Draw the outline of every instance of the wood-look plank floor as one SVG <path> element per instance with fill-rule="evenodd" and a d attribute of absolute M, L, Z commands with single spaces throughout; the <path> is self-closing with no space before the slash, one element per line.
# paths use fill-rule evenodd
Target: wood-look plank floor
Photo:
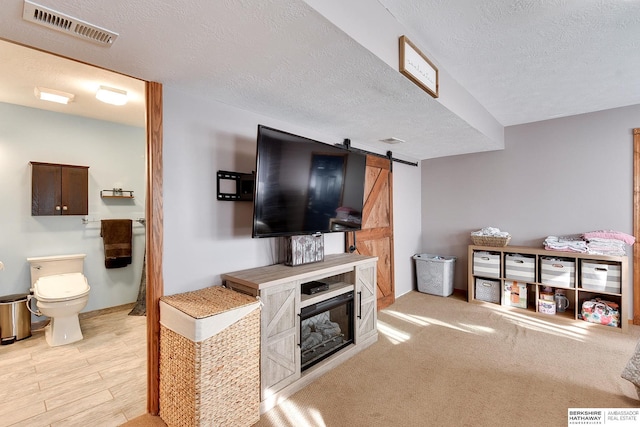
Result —
<path fill-rule="evenodd" d="M 80 322 L 84 339 L 75 343 L 50 348 L 44 339 L 44 330 L 32 331 L 32 337 L 8 345 L 0 346 L 0 427 L 17 426 L 41 427 L 76 426 L 117 426 L 146 413 L 146 316 L 128 316 L 133 304 L 100 311 L 81 314 Z"/>

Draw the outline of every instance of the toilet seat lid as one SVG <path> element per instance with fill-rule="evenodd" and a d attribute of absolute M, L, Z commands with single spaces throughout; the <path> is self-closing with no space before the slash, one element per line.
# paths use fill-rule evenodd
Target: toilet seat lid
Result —
<path fill-rule="evenodd" d="M 88 292 L 89 288 L 86 278 L 82 273 L 68 273 L 56 275 L 46 276 L 39 278 L 34 286 L 34 294 L 43 298 L 50 299 L 56 299 L 73 297 Z"/>

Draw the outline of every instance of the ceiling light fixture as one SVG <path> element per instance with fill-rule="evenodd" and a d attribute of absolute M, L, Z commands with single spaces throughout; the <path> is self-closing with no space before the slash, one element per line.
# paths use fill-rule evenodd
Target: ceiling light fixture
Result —
<path fill-rule="evenodd" d="M 67 104 L 75 99 L 75 95 L 73 94 L 57 90 L 40 87 L 34 87 L 34 93 L 37 98 L 41 100 L 54 102 L 62 104 Z"/>
<path fill-rule="evenodd" d="M 125 90 L 118 89 L 105 86 L 100 86 L 96 94 L 96 98 L 101 101 L 109 104 L 121 106 L 126 104 L 128 100 L 127 93 Z"/>

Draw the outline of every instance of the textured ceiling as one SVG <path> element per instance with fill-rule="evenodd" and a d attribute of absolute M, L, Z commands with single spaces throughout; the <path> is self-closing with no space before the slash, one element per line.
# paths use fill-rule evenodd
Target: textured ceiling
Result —
<path fill-rule="evenodd" d="M 53 55 L 0 40 L 0 102 L 13 104 L 110 121 L 141 127 L 145 122 L 145 109 L 144 82 L 99 68 L 66 59 Z M 99 101 L 94 97 L 100 85 L 126 90 L 128 95 L 128 103 L 124 106 L 113 106 Z M 34 94 L 35 86 L 71 93 L 75 95 L 74 101 L 66 105 L 38 100 Z"/>
<path fill-rule="evenodd" d="M 325 142 L 339 142 L 349 137 L 356 146 L 382 152 L 391 149 L 396 157 L 414 160 L 504 148 L 502 143 L 486 135 L 414 85 L 397 71 L 301 0 L 172 1 L 166 2 L 115 0 L 107 1 L 40 0 L 40 4 L 119 33 L 113 47 L 105 48 L 21 20 L 23 0 L 4 0 L 0 21 L 0 37 L 145 80 L 157 81 L 185 93 L 218 101 L 288 122 L 326 136 Z M 387 7 L 387 18 L 406 29 L 412 40 L 484 106 L 504 126 L 640 103 L 640 73 L 631 72 L 640 68 L 639 29 L 640 1 L 503 1 L 381 0 L 370 7 Z M 0 49 L 0 102 L 14 102 L 3 99 L 8 63 L 19 63 L 17 53 Z M 57 77 L 52 84 L 71 85 L 72 80 L 81 80 L 83 71 L 68 71 L 66 77 Z M 131 85 L 131 93 L 141 92 L 138 80 L 120 81 L 112 85 Z M 377 140 L 394 136 L 408 142 L 390 146 Z M 86 79 L 94 83 L 107 77 L 93 70 Z M 50 78 L 58 72 L 48 64 L 46 75 Z M 140 113 L 127 112 L 125 117 L 140 119 Z M 366 24 L 368 17 L 365 12 L 358 18 Z M 31 64 L 25 68 L 31 72 L 40 69 Z M 24 86 L 31 97 L 34 89 Z M 397 46 L 397 38 L 388 42 Z"/>
<path fill-rule="evenodd" d="M 426 46 L 443 67 L 459 82 L 501 123 L 506 126 L 608 109 L 640 103 L 640 0 L 523 0 L 517 1 L 495 0 L 468 1 L 418 0 L 380 0 L 395 18 L 399 21 Z"/>

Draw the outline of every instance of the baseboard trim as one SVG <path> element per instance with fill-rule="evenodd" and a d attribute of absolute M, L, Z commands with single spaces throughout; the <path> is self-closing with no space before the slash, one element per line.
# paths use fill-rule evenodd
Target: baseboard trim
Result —
<path fill-rule="evenodd" d="M 115 312 L 126 310 L 127 308 L 131 309 L 135 306 L 136 302 L 129 303 L 117 306 L 85 312 L 79 313 L 79 320 L 95 317 L 101 315 L 109 314 Z"/>

